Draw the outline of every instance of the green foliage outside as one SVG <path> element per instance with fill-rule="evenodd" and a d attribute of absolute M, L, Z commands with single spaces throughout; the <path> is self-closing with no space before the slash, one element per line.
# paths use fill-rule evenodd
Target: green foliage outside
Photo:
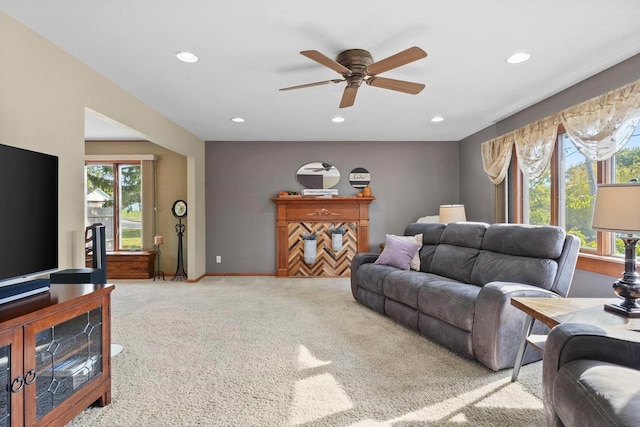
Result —
<path fill-rule="evenodd" d="M 567 232 L 580 238 L 582 248 L 597 248 L 596 231 L 591 228 L 593 206 L 597 185 L 596 162 L 585 159 L 567 168 L 564 175 L 565 225 Z M 541 225 L 550 224 L 551 218 L 550 204 L 551 196 L 550 172 L 548 168 L 541 177 L 529 180 L 529 223 Z M 619 183 L 629 182 L 633 178 L 640 178 L 640 147 L 624 148 L 616 154 L 615 175 L 615 181 Z M 624 254 L 624 245 L 620 238 L 615 238 L 616 254 Z M 637 252 L 640 256 L 640 246 Z"/>
<path fill-rule="evenodd" d="M 121 206 L 120 217 L 120 221 L 141 223 L 141 214 L 140 210 L 141 202 L 141 167 L 138 165 L 121 165 L 119 169 L 119 194 Z M 98 188 L 109 195 L 111 199 L 104 202 L 101 207 L 114 207 L 114 182 L 115 178 L 113 165 L 109 164 L 107 165 L 87 165 L 86 169 L 87 187 L 87 191 L 91 192 Z M 120 232 L 120 249 L 138 249 L 142 247 L 140 228 L 131 228 L 121 227 Z"/>
<path fill-rule="evenodd" d="M 141 229 L 123 229 L 120 235 L 120 245 L 122 249 L 141 249 Z"/>

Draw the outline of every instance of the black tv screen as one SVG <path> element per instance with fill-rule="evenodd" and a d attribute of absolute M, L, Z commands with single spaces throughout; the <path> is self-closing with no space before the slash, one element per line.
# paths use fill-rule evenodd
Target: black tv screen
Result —
<path fill-rule="evenodd" d="M 0 285 L 12 279 L 31 276 L 56 269 L 58 265 L 58 157 L 0 144 Z"/>

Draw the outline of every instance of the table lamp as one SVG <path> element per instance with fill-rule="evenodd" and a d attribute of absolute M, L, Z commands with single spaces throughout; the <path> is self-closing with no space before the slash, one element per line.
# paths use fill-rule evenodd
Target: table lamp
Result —
<path fill-rule="evenodd" d="M 636 270 L 636 244 L 639 239 L 637 235 L 640 231 L 640 184 L 636 182 L 621 184 L 602 184 L 598 185 L 595 202 L 592 228 L 602 231 L 621 233 L 620 237 L 625 246 L 625 269 L 622 278 L 613 284 L 614 293 L 625 299 L 618 303 L 605 304 L 605 309 L 614 312 L 633 318 L 640 317 L 640 307 L 636 301 L 640 296 L 640 278 Z"/>
<path fill-rule="evenodd" d="M 445 224 L 452 223 L 450 222 L 466 221 L 466 217 L 464 205 L 440 205 L 439 212 L 439 222 Z"/>

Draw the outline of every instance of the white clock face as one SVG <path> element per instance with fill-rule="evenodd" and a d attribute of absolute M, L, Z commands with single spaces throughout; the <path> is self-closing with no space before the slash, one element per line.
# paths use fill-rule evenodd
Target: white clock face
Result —
<path fill-rule="evenodd" d="M 182 201 L 183 200 L 179 200 L 175 202 L 173 206 L 173 210 L 174 216 L 178 217 L 182 217 L 186 216 L 187 209 L 186 202 Z"/>

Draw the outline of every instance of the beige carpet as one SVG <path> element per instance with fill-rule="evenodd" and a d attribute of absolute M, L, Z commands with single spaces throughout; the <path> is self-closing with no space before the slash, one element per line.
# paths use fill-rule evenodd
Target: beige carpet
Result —
<path fill-rule="evenodd" d="M 511 369 L 495 373 L 475 362 L 459 356 L 355 302 L 351 296 L 348 279 L 286 279 L 246 277 L 205 278 L 199 283 L 117 281 L 112 297 L 112 341 L 124 345 L 124 350 L 113 358 L 112 404 L 104 408 L 90 408 L 76 418 L 70 426 L 433 426 L 543 426 L 544 422 L 540 394 L 541 363 L 524 366 L 517 383 L 510 383 Z"/>

